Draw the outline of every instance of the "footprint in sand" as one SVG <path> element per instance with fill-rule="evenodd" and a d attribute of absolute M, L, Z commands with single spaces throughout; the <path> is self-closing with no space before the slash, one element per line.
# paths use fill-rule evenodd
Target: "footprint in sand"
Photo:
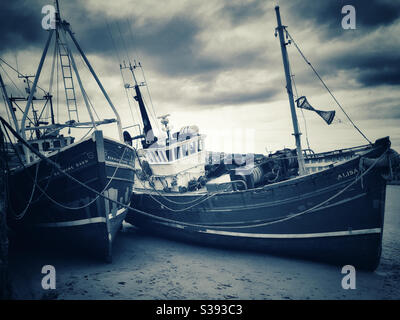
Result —
<path fill-rule="evenodd" d="M 237 299 L 238 297 L 237 296 L 229 295 L 224 295 L 224 298 L 227 299 Z"/>

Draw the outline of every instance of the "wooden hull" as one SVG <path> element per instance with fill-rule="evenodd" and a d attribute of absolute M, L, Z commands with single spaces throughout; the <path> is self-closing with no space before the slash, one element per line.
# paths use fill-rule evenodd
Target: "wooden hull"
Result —
<path fill-rule="evenodd" d="M 203 244 L 240 249 L 260 250 L 276 254 L 317 260 L 341 265 L 348 264 L 368 269 L 375 269 L 379 263 L 381 250 L 384 214 L 386 182 L 381 175 L 383 169 L 373 168 L 360 180 L 350 185 L 360 173 L 358 157 L 329 169 L 316 173 L 250 190 L 220 193 L 215 195 L 209 194 L 185 194 L 179 195 L 150 193 L 143 190 L 135 190 L 132 197 L 131 206 L 153 215 L 145 215 L 129 210 L 125 220 L 152 233 Z M 388 142 L 373 146 L 364 156 L 368 157 L 379 157 L 388 147 Z"/>
<path fill-rule="evenodd" d="M 10 224 L 17 232 L 19 236 L 23 235 L 44 237 L 50 241 L 59 240 L 77 248 L 86 247 L 90 253 L 110 261 L 112 252 L 112 244 L 126 214 L 126 209 L 102 197 L 97 196 L 91 191 L 54 169 L 54 167 L 42 160 L 36 164 L 31 165 L 25 169 L 17 170 L 10 175 L 9 181 L 10 199 L 9 212 Z M 91 138 L 73 145 L 49 158 L 55 162 L 66 172 L 83 183 L 112 199 L 128 204 L 132 189 L 134 156 L 133 150 L 118 142 L 102 137 L 102 131 L 96 131 Z M 23 213 L 25 208 L 28 208 L 22 218 L 18 219 L 15 214 Z M 36 185 L 31 201 L 29 202 L 33 188 L 36 175 Z"/>

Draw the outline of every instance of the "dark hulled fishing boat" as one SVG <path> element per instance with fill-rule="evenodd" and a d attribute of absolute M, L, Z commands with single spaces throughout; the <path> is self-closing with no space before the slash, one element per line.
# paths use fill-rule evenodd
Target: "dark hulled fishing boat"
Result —
<path fill-rule="evenodd" d="M 112 252 L 112 244 L 126 214 L 126 209 L 122 204 L 128 205 L 132 189 L 134 158 L 134 150 L 123 142 L 121 123 L 119 115 L 70 29 L 69 24 L 61 19 L 56 1 L 57 10 L 55 20 L 55 28 L 48 31 L 49 35 L 32 87 L 27 76 L 26 80 L 28 97 L 9 97 L 2 80 L 3 92 L 13 119 L 14 129 L 2 120 L 4 129 L 10 140 L 8 144 L 9 166 L 9 204 L 8 208 L 11 227 L 16 230 L 19 236 L 26 235 L 38 237 L 47 237 L 52 241 L 59 240 L 77 248 L 86 247 L 91 253 L 110 261 Z M 39 77 L 52 37 L 55 38 L 51 80 L 53 77 L 55 65 L 59 62 L 64 84 L 68 121 L 64 123 L 56 123 L 54 114 L 52 96 L 48 91 L 43 98 L 36 97 Z M 68 44 L 68 37 L 72 40 L 115 114 L 116 119 L 94 120 L 93 107 L 83 87 L 72 52 Z M 91 121 L 87 122 L 78 121 L 78 102 L 74 81 L 78 82 Z M 98 126 L 116 122 L 121 141 L 105 137 Z M 81 128 L 88 129 L 87 135 L 75 143 L 75 138 L 69 135 L 63 136 L 61 129 Z M 21 100 L 27 103 L 20 120 L 15 112 Z M 51 116 L 49 121 L 45 120 L 46 108 Z M 44 101 L 44 106 L 40 110 L 39 101 Z M 29 120 L 29 125 L 24 124 Z"/>
<path fill-rule="evenodd" d="M 166 141 L 157 141 L 151 131 L 151 125 L 137 85 L 135 87 L 145 129 L 142 149 L 137 152 L 135 181 L 131 204 L 134 209 L 128 212 L 126 221 L 153 234 L 159 234 L 174 238 L 215 246 L 266 251 L 272 253 L 319 260 L 336 264 L 348 264 L 368 269 L 375 269 L 380 261 L 384 216 L 386 181 L 382 174 L 387 173 L 389 161 L 398 159 L 390 149 L 390 138 L 383 138 L 363 146 L 316 154 L 302 150 L 293 96 L 284 35 L 285 27 L 281 24 L 278 7 L 276 9 L 278 24 L 277 32 L 280 38 L 289 98 L 296 141 L 296 150 L 285 149 L 268 156 L 250 154 L 237 157 L 230 155 L 217 155 L 218 161 L 209 161 L 204 150 L 204 139 L 196 126 L 183 128 L 178 132 L 171 134 L 166 117 L 162 119 L 167 135 Z M 329 124 L 335 113 L 320 111 L 319 113 Z M 311 108 L 304 97 L 298 100 L 298 106 Z"/>
<path fill-rule="evenodd" d="M 380 258 L 384 213 L 386 180 L 382 178 L 382 168 L 374 167 L 361 178 L 359 165 L 362 158 L 380 158 L 390 146 L 389 140 L 384 138 L 362 152 L 356 153 L 352 159 L 336 165 L 326 170 L 251 189 L 214 192 L 200 190 L 183 194 L 136 188 L 132 197 L 132 206 L 152 215 L 143 214 L 130 211 L 126 217 L 127 221 L 148 231 L 195 242 L 240 249 L 251 249 L 342 264 L 350 264 L 372 269 L 376 267 Z"/>

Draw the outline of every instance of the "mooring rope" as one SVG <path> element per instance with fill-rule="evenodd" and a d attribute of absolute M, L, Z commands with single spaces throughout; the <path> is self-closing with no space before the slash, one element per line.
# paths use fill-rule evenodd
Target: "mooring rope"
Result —
<path fill-rule="evenodd" d="M 84 205 L 77 207 L 70 207 L 63 204 L 55 200 L 51 197 L 48 194 L 37 182 L 38 169 L 40 162 L 37 165 L 35 176 L 35 179 L 31 176 L 28 170 L 20 156 L 13 144 L 12 145 L 16 153 L 17 157 L 23 168 L 29 177 L 33 182 L 33 190 L 28 203 L 26 207 L 23 211 L 21 218 L 24 216 L 27 210 L 32 202 L 36 202 L 44 194 L 50 201 L 59 206 L 65 209 L 70 210 L 77 210 L 85 208 L 89 206 L 97 200 L 101 196 L 98 195 L 88 203 Z M 125 154 L 125 153 L 128 148 L 125 146 L 124 150 L 121 157 L 118 162 L 118 164 L 108 182 L 101 192 L 101 194 L 106 191 L 109 186 L 114 179 Z M 32 201 L 36 186 L 42 193 L 36 201 Z M 57 164 L 53 162 L 52 165 L 52 172 L 50 176 L 49 181 L 53 173 L 53 168 L 59 169 Z M 5 130 L 10 143 L 12 143 L 9 134 L 7 130 Z M 49 184 L 47 184 L 46 189 L 47 189 Z M 15 215 L 20 216 L 21 214 Z M 57 156 L 60 154 L 58 152 Z M 61 172 L 65 173 L 64 171 Z"/>
<path fill-rule="evenodd" d="M 90 206 L 91 205 L 101 196 L 99 195 L 98 195 L 87 203 L 81 206 L 75 207 L 68 206 L 59 202 L 48 195 L 48 193 L 44 190 L 37 183 L 37 187 L 50 201 L 66 210 L 78 210 L 83 209 Z M 100 193 L 101 194 L 105 192 L 108 188 L 111 183 L 114 179 L 124 155 L 127 148 L 125 148 L 122 156 L 113 174 L 110 178 L 110 179 L 106 185 Z"/>
<path fill-rule="evenodd" d="M 205 228 L 239 229 L 264 226 L 283 222 L 305 214 L 311 211 L 319 208 L 328 202 L 336 198 L 356 183 L 374 168 L 377 163 L 385 156 L 388 150 L 385 150 L 381 156 L 375 160 L 371 166 L 361 174 L 355 177 L 355 179 L 344 188 L 337 193 L 326 200 L 312 207 L 301 212 L 278 220 L 249 226 L 225 226 L 206 225 L 183 222 L 167 218 L 154 215 L 130 206 L 109 197 L 101 193 L 75 178 L 66 172 L 59 168 L 57 164 L 52 161 L 41 154 L 33 148 L 13 130 L 11 126 L 0 117 L 1 122 L 10 129 L 23 144 L 27 146 L 30 150 L 42 159 L 55 167 L 60 172 L 83 187 L 99 196 L 117 204 L 124 208 L 128 209 L 148 217 L 157 220 L 161 220 L 170 223 L 176 223 L 187 226 Z"/>
<path fill-rule="evenodd" d="M 191 201 L 185 202 L 177 202 L 169 199 L 164 196 L 153 187 L 152 187 L 162 198 L 176 204 L 184 204 L 195 203 L 192 205 L 184 208 L 178 209 L 173 209 L 169 207 L 157 199 L 150 193 L 147 194 L 152 198 L 152 199 L 163 207 L 171 211 L 176 212 L 181 212 L 186 211 L 206 201 L 220 193 L 213 193 L 207 196 L 207 194 L 204 195 L 203 198 L 198 198 Z M 145 185 L 141 182 L 142 185 L 145 189 Z M 199 201 L 196 203 L 194 202 Z M 224 191 L 220 192 L 221 193 Z"/>
<path fill-rule="evenodd" d="M 386 150 L 380 157 L 376 159 L 372 165 L 360 175 L 356 176 L 354 180 L 341 190 L 329 198 L 322 202 L 310 208 L 296 214 L 291 215 L 284 218 L 268 222 L 253 225 L 249 226 L 223 226 L 207 225 L 188 223 L 166 218 L 153 215 L 131 207 L 128 208 L 151 218 L 165 221 L 171 223 L 177 223 L 183 225 L 195 227 L 210 228 L 236 229 L 242 229 L 252 227 L 258 227 L 270 225 L 282 222 L 293 219 L 299 216 L 303 215 L 320 208 L 325 204 L 333 200 L 339 196 L 365 176 L 386 154 L 388 150 Z"/>
<path fill-rule="evenodd" d="M 51 197 L 37 182 L 37 179 L 33 180 L 31 175 L 30 175 L 28 171 L 27 171 L 28 175 L 32 180 L 34 184 L 34 188 L 35 186 L 42 192 L 41 196 L 44 195 L 52 202 L 56 205 L 57 205 L 67 210 L 78 210 L 83 209 L 90 206 L 91 205 L 100 197 L 100 194 L 104 193 L 108 188 L 111 183 L 114 179 L 125 154 L 125 153 L 128 148 L 126 146 L 121 157 L 115 169 L 113 174 L 110 178 L 108 182 L 101 192 L 94 198 L 87 203 L 81 206 L 75 207 L 68 206 L 59 202 Z M 24 169 L 24 170 L 28 170 L 22 161 L 22 165 Z M 32 201 L 33 192 L 30 199 L 28 206 Z M 34 201 L 36 203 L 38 199 Z M 37 176 L 37 171 L 36 173 L 36 178 Z"/>
<path fill-rule="evenodd" d="M 249 226 L 226 226 L 222 227 L 213 225 L 202 225 L 188 224 L 180 221 L 174 220 L 166 221 L 172 223 L 178 223 L 186 225 L 209 228 L 239 229 L 247 228 L 252 227 L 258 227 L 270 225 L 285 221 L 290 220 L 297 217 L 318 209 L 325 204 L 335 199 L 360 180 L 362 181 L 363 177 L 385 156 L 388 150 L 386 150 L 380 157 L 376 159 L 372 165 L 366 170 L 359 175 L 350 183 L 345 187 L 337 193 L 324 201 L 310 208 L 296 214 L 290 215 L 280 219 L 268 222 L 253 225 Z M 171 211 L 175 212 L 186 211 L 184 210 L 177 210 L 169 208 L 163 204 L 158 201 L 157 199 L 153 198 L 151 194 L 149 194 L 152 199 L 156 201 L 160 204 L 165 208 Z M 162 218 L 157 216 L 156 218 L 163 220 L 168 218 Z M 197 205 L 196 204 L 186 209 L 187 210 Z M 207 198 L 203 201 L 208 200 Z"/>
<path fill-rule="evenodd" d="M 356 183 L 372 170 L 379 161 L 385 156 L 389 149 L 386 149 L 381 156 L 376 159 L 367 170 L 356 176 L 355 179 L 344 188 L 326 200 L 310 208 L 296 214 L 291 215 L 281 219 L 264 223 L 248 226 L 224 226 L 206 225 L 184 222 L 163 217 L 157 216 L 130 206 L 109 197 L 101 193 L 82 182 L 63 170 L 55 163 L 50 159 L 42 155 L 17 134 L 13 128 L 0 116 L 1 121 L 5 127 L 9 128 L 12 133 L 26 146 L 41 159 L 50 164 L 56 167 L 58 171 L 83 187 L 101 197 L 117 204 L 124 208 L 128 209 L 153 219 L 160 220 L 170 223 L 179 224 L 186 226 L 205 228 L 241 229 L 245 228 L 265 226 L 287 221 L 315 210 L 336 198 Z"/>
<path fill-rule="evenodd" d="M 36 166 L 35 174 L 34 183 L 32 187 L 32 191 L 28 202 L 24 209 L 24 210 L 21 211 L 21 213 L 17 214 L 14 212 L 14 216 L 16 220 L 20 220 L 24 217 L 30 206 L 32 202 L 33 198 L 36 188 L 35 188 L 37 180 L 39 168 L 39 162 Z M 30 178 L 33 178 L 30 176 L 29 174 Z"/>

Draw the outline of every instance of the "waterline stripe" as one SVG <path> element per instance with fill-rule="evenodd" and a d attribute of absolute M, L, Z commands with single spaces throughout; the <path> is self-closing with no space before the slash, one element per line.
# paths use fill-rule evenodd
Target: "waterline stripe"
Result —
<path fill-rule="evenodd" d="M 105 222 L 106 222 L 106 218 L 104 217 L 94 217 L 96 218 L 80 219 L 82 220 L 70 221 L 61 222 L 45 223 L 37 224 L 34 226 L 43 227 L 61 227 L 76 226 L 90 224 Z"/>
<path fill-rule="evenodd" d="M 374 228 L 370 229 L 353 230 L 332 232 L 316 233 L 294 234 L 269 234 L 249 233 L 233 232 L 214 230 L 207 229 L 205 230 L 199 230 L 199 232 L 213 234 L 231 236 L 239 237 L 258 238 L 284 239 L 312 238 L 331 237 L 346 236 L 361 235 L 368 234 L 381 233 L 381 228 Z"/>

